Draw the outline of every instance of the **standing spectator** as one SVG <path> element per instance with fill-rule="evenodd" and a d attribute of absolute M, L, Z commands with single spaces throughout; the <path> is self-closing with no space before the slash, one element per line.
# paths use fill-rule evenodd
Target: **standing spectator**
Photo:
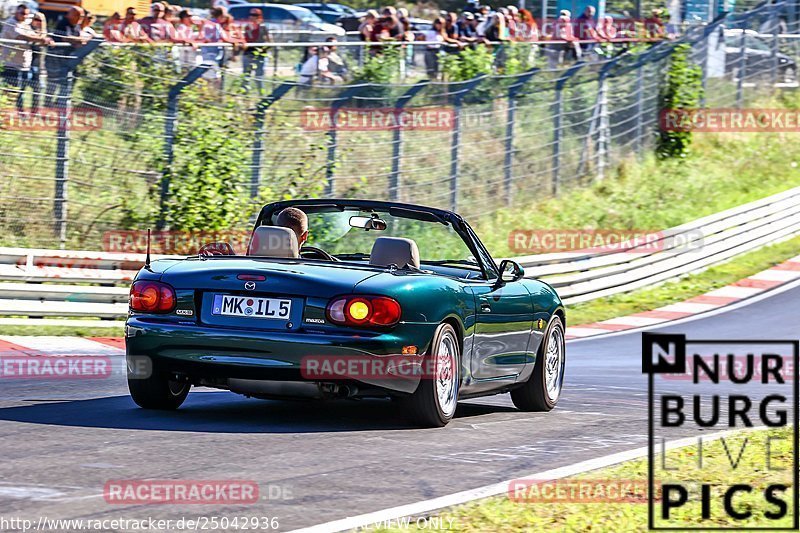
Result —
<path fill-rule="evenodd" d="M 31 45 L 32 59 L 30 74 L 21 88 L 20 98 L 22 98 L 27 87 L 31 87 L 31 113 L 38 114 L 39 106 L 39 102 L 42 95 L 43 84 L 42 83 L 42 73 L 44 68 L 45 46 L 54 42 L 48 37 L 47 28 L 47 23 L 44 13 L 38 12 L 33 14 L 31 21 L 31 28 L 42 41 Z"/>
<path fill-rule="evenodd" d="M 222 23 L 226 21 L 227 15 L 227 10 L 223 7 L 213 7 L 210 12 L 212 18 L 204 23 L 203 27 L 201 40 L 205 43 L 225 43 L 236 44 L 236 41 L 231 38 L 223 28 Z M 221 68 L 224 58 L 224 49 L 220 46 L 204 46 L 201 51 L 201 55 L 205 63 L 211 63 L 212 67 L 206 73 L 204 77 L 216 85 L 221 86 Z"/>
<path fill-rule="evenodd" d="M 517 26 L 519 11 L 517 7 L 513 5 L 508 5 L 504 14 L 506 22 L 507 31 L 507 35 L 510 40 L 517 40 Z"/>
<path fill-rule="evenodd" d="M 70 44 L 68 48 L 59 47 L 46 55 L 45 62 L 47 76 L 46 105 L 51 108 L 56 102 L 56 96 L 61 97 L 66 89 L 69 74 L 67 63 L 72 57 L 72 49 L 78 48 L 86 44 L 91 39 L 84 35 L 80 23 L 84 15 L 84 10 L 77 6 L 72 6 L 57 22 L 54 29 L 55 41 Z"/>
<path fill-rule="evenodd" d="M 486 24 L 485 35 L 486 40 L 490 42 L 498 42 L 506 40 L 505 34 L 506 36 L 505 17 L 498 9 L 498 12 L 491 14 Z"/>
<path fill-rule="evenodd" d="M 397 19 L 393 16 L 384 16 L 374 25 L 372 35 L 370 40 L 374 42 L 398 40 L 402 35 Z"/>
<path fill-rule="evenodd" d="M 180 48 L 179 58 L 180 64 L 192 67 L 196 65 L 198 56 L 196 44 L 200 39 L 200 34 L 196 22 L 187 10 L 181 10 L 178 15 L 178 23 L 175 28 L 175 33 L 176 39 L 189 45 Z"/>
<path fill-rule="evenodd" d="M 583 41 L 580 45 L 581 49 L 584 53 L 594 48 L 595 43 L 600 39 L 596 29 L 597 23 L 595 16 L 596 11 L 594 6 L 587 6 L 583 13 L 574 20 L 574 33 L 578 40 Z M 586 41 L 594 41 L 592 42 L 584 42 Z"/>
<path fill-rule="evenodd" d="M 3 44 L 0 47 L 0 63 L 2 63 L 2 79 L 11 89 L 12 94 L 17 94 L 16 101 L 17 110 L 21 113 L 23 102 L 23 91 L 30 82 L 34 58 L 34 51 L 29 45 Z M 36 45 L 50 45 L 53 41 L 42 31 L 36 31 L 27 20 L 31 10 L 25 5 L 19 5 L 12 17 L 3 22 L 0 32 L 0 38 L 24 41 Z"/>
<path fill-rule="evenodd" d="M 579 59 L 581 55 L 581 50 L 573 31 L 573 25 L 571 19 L 571 13 L 567 10 L 562 10 L 554 26 L 553 40 L 562 41 L 548 47 L 549 63 L 552 69 L 566 60 Z"/>
<path fill-rule="evenodd" d="M 96 16 L 87 10 L 84 14 L 81 20 L 80 25 L 82 29 L 82 34 L 90 39 L 99 38 L 99 34 L 94 30 L 93 25 L 96 21 Z"/>
<path fill-rule="evenodd" d="M 122 18 L 119 12 L 115 12 L 111 15 L 110 15 L 104 24 L 102 32 L 106 41 L 113 42 L 124 42 L 123 34 L 121 30 Z"/>
<path fill-rule="evenodd" d="M 445 42 L 446 36 L 444 28 L 445 22 L 440 16 L 433 21 L 432 29 L 424 32 L 424 40 L 432 44 L 426 45 L 425 60 L 426 71 L 429 78 L 434 79 L 439 75 L 439 57 L 441 52 L 442 44 L 440 44 Z"/>
<path fill-rule="evenodd" d="M 663 9 L 656 8 L 651 11 L 650 17 L 644 19 L 645 31 L 645 37 L 651 39 L 663 39 L 666 34 L 665 25 L 662 19 L 663 13 Z"/>
<path fill-rule="evenodd" d="M 448 50 L 451 51 L 457 51 L 463 47 L 463 44 L 459 38 L 458 28 L 456 23 L 458 18 L 457 14 L 453 12 L 448 12 L 444 18 L 444 30 L 446 38 L 446 42 L 456 46 Z"/>
<path fill-rule="evenodd" d="M 120 29 L 124 42 L 152 43 L 152 40 L 143 29 L 137 20 L 137 14 L 135 8 L 131 7 L 126 9 L 125 18 L 121 24 Z"/>
<path fill-rule="evenodd" d="M 597 29 L 598 36 L 600 40 L 608 42 L 612 41 L 617 38 L 617 30 L 612 17 L 610 16 L 604 16 L 600 24 Z"/>
<path fill-rule="evenodd" d="M 477 22 L 474 14 L 469 11 L 465 11 L 462 15 L 461 19 L 456 23 L 457 29 L 457 36 L 462 42 L 469 43 L 475 43 L 478 39 L 477 28 Z"/>
<path fill-rule="evenodd" d="M 404 8 L 398 8 L 397 12 L 397 16 L 398 22 L 402 32 L 401 40 L 408 41 L 414 41 L 414 36 L 412 30 L 412 25 L 410 21 L 410 17 L 408 9 Z"/>
<path fill-rule="evenodd" d="M 519 15 L 520 21 L 518 27 L 518 31 L 521 40 L 529 42 L 535 42 L 539 40 L 539 28 L 531 12 L 526 9 L 519 9 Z"/>
<path fill-rule="evenodd" d="M 348 72 L 348 68 L 345 61 L 338 52 L 337 41 L 336 37 L 328 37 L 325 42 L 332 43 L 327 46 L 328 50 L 328 68 L 331 73 L 343 79 L 347 77 Z"/>
<path fill-rule="evenodd" d="M 263 84 L 266 49 L 247 46 L 244 51 L 243 58 L 244 88 L 249 90 L 249 78 L 254 75 L 256 79 L 257 88 L 260 93 Z M 249 14 L 249 20 L 245 29 L 244 34 L 245 39 L 248 44 L 255 43 L 263 43 L 270 42 L 270 36 L 267 25 L 264 21 L 261 9 L 257 8 L 251 8 Z"/>
<path fill-rule="evenodd" d="M 378 15 L 377 11 L 373 10 L 368 10 L 365 16 L 358 29 L 359 34 L 359 38 L 363 41 L 371 41 L 375 25 L 378 19 Z"/>
<path fill-rule="evenodd" d="M 175 42 L 176 38 L 175 33 L 174 26 L 165 19 L 166 9 L 164 3 L 155 3 L 151 5 L 151 12 L 150 16 L 144 17 L 138 21 L 144 33 L 154 42 Z"/>
<path fill-rule="evenodd" d="M 310 56 L 303 64 L 300 69 L 299 82 L 301 84 L 308 85 L 312 84 L 314 80 L 318 79 L 323 82 L 333 84 L 343 82 L 342 78 L 331 71 L 328 57 L 330 50 L 326 45 L 318 49 L 315 47 L 310 48 Z"/>

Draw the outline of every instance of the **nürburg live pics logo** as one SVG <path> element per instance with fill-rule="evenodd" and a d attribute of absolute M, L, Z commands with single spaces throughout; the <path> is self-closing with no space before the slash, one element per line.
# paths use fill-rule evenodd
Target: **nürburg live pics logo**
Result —
<path fill-rule="evenodd" d="M 649 437 L 648 442 L 648 525 L 651 530 L 797 530 L 800 525 L 798 510 L 798 340 L 688 340 L 684 335 L 642 333 L 642 369 L 648 380 Z"/>

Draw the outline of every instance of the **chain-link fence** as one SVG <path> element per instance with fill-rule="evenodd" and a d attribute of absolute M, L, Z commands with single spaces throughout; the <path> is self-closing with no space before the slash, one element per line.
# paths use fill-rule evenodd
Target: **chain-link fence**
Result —
<path fill-rule="evenodd" d="M 195 230 L 244 228 L 263 202 L 291 197 L 357 197 L 400 201 L 455 209 L 471 221 L 504 208 L 524 207 L 534 201 L 600 179 L 622 160 L 652 150 L 659 119 L 659 94 L 672 52 L 682 43 L 690 44 L 692 60 L 702 67 L 707 107 L 743 107 L 766 90 L 796 86 L 797 34 L 796 5 L 783 2 L 720 18 L 710 24 L 694 27 L 675 40 L 639 44 L 611 58 L 587 53 L 580 61 L 554 67 L 548 59 L 548 44 L 526 44 L 501 52 L 492 48 L 493 73 L 463 80 L 425 81 L 426 45 L 388 45 L 400 51 L 393 60 L 411 73 L 397 83 L 300 84 L 289 65 L 300 60 L 310 44 L 270 44 L 260 58 L 249 57 L 247 75 L 238 56 L 225 63 L 195 61 L 197 50 L 189 47 L 113 46 L 94 41 L 82 47 L 50 46 L 36 83 L 16 84 L 6 74 L 0 142 L 0 244 L 31 247 L 100 248 L 107 231 L 156 227 Z M 355 80 L 391 54 L 373 43 L 352 45 L 361 57 L 353 68 Z M 221 45 L 203 46 L 199 57 L 213 58 L 232 51 Z M 0 47 L 25 53 L 32 47 L 28 43 L 2 42 Z"/>

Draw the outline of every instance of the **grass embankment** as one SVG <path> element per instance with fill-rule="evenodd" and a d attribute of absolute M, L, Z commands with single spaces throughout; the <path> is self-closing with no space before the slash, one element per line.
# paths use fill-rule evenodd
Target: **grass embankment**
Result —
<path fill-rule="evenodd" d="M 527 253 L 511 249 L 508 236 L 514 230 L 614 229 L 621 230 L 659 231 L 780 192 L 800 185 L 800 145 L 791 134 L 696 134 L 692 155 L 684 162 L 660 162 L 650 158 L 640 163 L 626 162 L 608 179 L 583 189 L 575 189 L 560 197 L 535 203 L 526 209 L 503 210 L 493 218 L 477 225 L 478 231 L 495 257 L 507 257 Z M 568 324 L 577 325 L 647 310 L 681 301 L 739 280 L 800 254 L 800 238 L 791 240 L 746 254 L 700 273 L 654 287 L 571 306 L 568 310 Z"/>
<path fill-rule="evenodd" d="M 670 525 L 689 528 L 747 527 L 765 526 L 764 511 L 776 511 L 775 506 L 766 502 L 762 493 L 767 486 L 777 483 L 792 485 L 792 431 L 786 429 L 738 433 L 725 439 L 725 445 L 720 440 L 703 443 L 703 468 L 698 468 L 698 454 L 696 446 L 669 450 L 663 464 L 675 470 L 665 472 L 660 470 L 661 454 L 656 455 L 655 479 L 663 483 L 682 482 L 690 491 L 688 504 L 672 512 L 670 524 L 657 521 L 658 526 Z M 537 496 L 549 494 L 542 490 L 529 489 L 524 493 L 531 499 L 523 502 L 513 501 L 506 494 L 430 514 L 441 521 L 410 520 L 411 529 L 474 532 L 498 531 L 619 532 L 647 531 L 647 504 L 642 492 L 636 489 L 627 494 L 634 502 L 567 503 L 563 497 L 532 500 Z M 648 461 L 644 458 L 569 478 L 561 481 L 583 480 L 596 491 L 608 485 L 610 481 L 635 482 L 639 488 L 647 482 Z M 737 522 L 723 514 L 723 494 L 728 487 L 736 483 L 750 484 L 754 490 L 749 494 L 738 493 L 732 500 L 738 511 L 751 510 L 752 518 Z M 700 484 L 711 484 L 711 520 L 701 521 Z M 779 496 L 788 505 L 789 513 L 786 517 L 768 525 L 774 528 L 792 526 L 792 488 Z M 782 471 L 770 470 L 766 464 L 767 436 L 778 437 L 770 443 L 770 466 Z M 730 466 L 737 461 L 740 450 L 744 450 L 735 470 Z M 382 531 L 409 531 L 404 529 L 378 529 Z M 656 497 L 657 516 L 661 508 Z M 622 484 L 610 484 L 618 488 Z"/>

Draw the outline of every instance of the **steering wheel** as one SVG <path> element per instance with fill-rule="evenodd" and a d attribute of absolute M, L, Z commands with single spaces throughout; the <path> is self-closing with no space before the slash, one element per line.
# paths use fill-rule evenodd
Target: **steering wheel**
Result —
<path fill-rule="evenodd" d="M 301 256 L 312 259 L 322 259 L 327 260 L 333 262 L 338 262 L 339 260 L 325 251 L 319 248 L 312 246 L 303 246 L 300 250 Z M 308 255 L 303 255 L 304 253 L 308 253 Z"/>

